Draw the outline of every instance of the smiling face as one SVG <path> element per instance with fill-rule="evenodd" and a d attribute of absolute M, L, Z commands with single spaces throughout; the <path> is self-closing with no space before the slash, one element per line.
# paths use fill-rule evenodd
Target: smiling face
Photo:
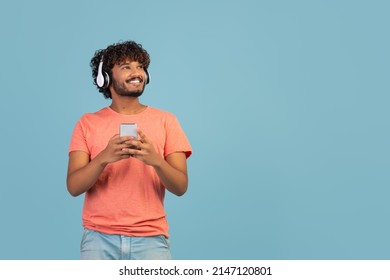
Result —
<path fill-rule="evenodd" d="M 131 61 L 127 59 L 119 63 L 114 65 L 112 69 L 112 80 L 111 91 L 113 91 L 117 94 L 121 96 L 137 97 L 141 96 L 144 90 L 146 83 L 146 73 L 142 64 L 136 61 Z"/>

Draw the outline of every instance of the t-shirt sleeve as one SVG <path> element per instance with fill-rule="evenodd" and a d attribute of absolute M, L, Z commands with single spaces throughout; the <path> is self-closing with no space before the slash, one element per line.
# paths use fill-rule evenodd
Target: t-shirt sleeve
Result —
<path fill-rule="evenodd" d="M 76 124 L 72 135 L 68 152 L 77 151 L 83 151 L 89 154 L 90 154 L 87 143 L 86 138 L 86 129 L 84 125 L 83 124 L 83 118 L 81 118 Z"/>
<path fill-rule="evenodd" d="M 172 116 L 167 122 L 166 133 L 166 142 L 164 151 L 164 155 L 165 157 L 169 155 L 170 154 L 177 152 L 184 152 L 187 159 L 192 153 L 192 149 L 188 140 L 185 134 L 176 117 Z"/>

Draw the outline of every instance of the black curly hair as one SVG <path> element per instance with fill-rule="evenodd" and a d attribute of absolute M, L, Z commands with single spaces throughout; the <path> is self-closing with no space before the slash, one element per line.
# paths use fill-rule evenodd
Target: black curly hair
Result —
<path fill-rule="evenodd" d="M 103 71 L 108 73 L 111 78 L 112 74 L 112 69 L 116 63 L 118 64 L 128 59 L 132 61 L 136 61 L 143 65 L 144 68 L 147 69 L 150 63 L 150 59 L 149 55 L 145 49 L 143 49 L 142 45 L 137 43 L 133 41 L 125 41 L 110 45 L 105 49 L 97 50 L 90 62 L 90 65 L 92 69 L 92 75 L 94 83 L 98 87 L 99 92 L 103 93 L 105 98 L 112 98 L 111 93 L 109 88 L 99 88 L 96 83 L 96 79 L 98 72 L 98 67 L 103 54 Z"/>

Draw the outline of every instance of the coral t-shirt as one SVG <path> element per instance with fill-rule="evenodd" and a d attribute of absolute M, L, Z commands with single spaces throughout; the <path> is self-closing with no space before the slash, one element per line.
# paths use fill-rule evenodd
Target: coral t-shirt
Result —
<path fill-rule="evenodd" d="M 130 158 L 108 164 L 102 172 L 94 186 L 86 192 L 82 216 L 83 226 L 90 229 L 110 234 L 118 234 L 130 236 L 151 236 L 163 234 L 168 237 L 168 225 L 164 208 L 165 189 L 153 167 L 149 166 L 134 158 Z M 184 152 L 187 158 L 191 155 L 192 151 L 190 144 L 177 119 L 173 114 L 149 106 L 139 114 L 129 115 L 123 115 L 116 112 L 109 107 L 106 107 L 97 112 L 83 115 L 77 123 L 72 136 L 69 151 L 83 151 L 90 155 L 91 160 L 105 149 L 109 141 L 115 134 L 119 134 L 119 127 L 121 123 L 136 123 L 153 145 L 157 153 L 164 157 L 176 152 Z"/>

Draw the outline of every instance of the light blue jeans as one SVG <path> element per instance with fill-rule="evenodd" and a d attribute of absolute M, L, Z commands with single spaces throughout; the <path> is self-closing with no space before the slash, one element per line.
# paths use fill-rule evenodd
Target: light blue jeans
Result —
<path fill-rule="evenodd" d="M 134 237 L 103 233 L 85 228 L 81 243 L 80 250 L 82 260 L 170 260 L 171 258 L 170 247 L 169 240 L 162 235 L 146 237 Z"/>

